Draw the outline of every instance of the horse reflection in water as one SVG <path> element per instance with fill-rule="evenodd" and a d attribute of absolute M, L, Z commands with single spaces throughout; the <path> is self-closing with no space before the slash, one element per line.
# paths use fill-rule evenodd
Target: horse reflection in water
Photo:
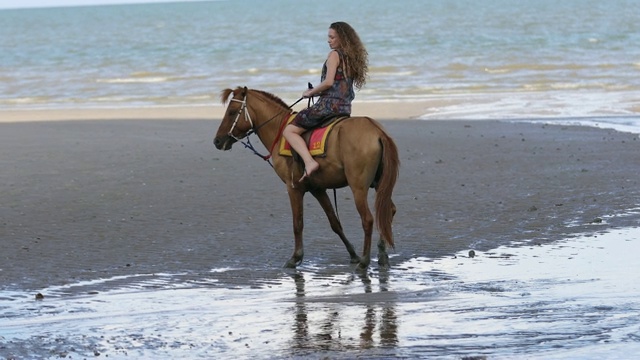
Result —
<path fill-rule="evenodd" d="M 392 224 L 396 208 L 391 198 L 398 175 L 399 163 L 398 150 L 393 140 L 376 120 L 366 117 L 350 117 L 336 124 L 327 138 L 325 156 L 316 158 L 321 167 L 302 182 L 298 181 L 304 173 L 303 165 L 291 157 L 279 155 L 279 142 L 292 110 L 280 99 L 274 95 L 263 91 L 239 87 L 223 90 L 221 96 L 223 102 L 229 104 L 214 139 L 215 147 L 221 150 L 230 150 L 235 142 L 255 132 L 265 147 L 271 151 L 268 157 L 272 157 L 274 170 L 286 185 L 292 210 L 295 245 L 292 257 L 285 263 L 285 267 L 294 268 L 302 262 L 304 254 L 303 245 L 303 197 L 308 191 L 316 198 L 328 218 L 331 228 L 340 238 L 348 251 L 352 263 L 358 263 L 358 269 L 365 272 L 369 265 L 374 218 L 369 207 L 367 197 L 369 188 L 375 188 L 375 222 L 380 234 L 378 245 L 378 263 L 381 268 L 387 268 L 389 264 L 386 248 L 394 246 Z M 356 207 L 361 219 L 364 232 L 364 241 L 362 256 L 357 255 L 352 245 L 347 239 L 326 191 L 347 186 L 352 190 Z"/>
<path fill-rule="evenodd" d="M 363 283 L 365 296 L 358 302 L 358 295 L 351 296 L 347 299 L 342 296 L 335 298 L 330 296 L 308 297 L 305 288 L 305 275 L 299 272 L 292 275 L 296 286 L 296 302 L 294 312 L 295 316 L 292 328 L 293 332 L 292 349 L 294 356 L 309 354 L 319 355 L 318 352 L 327 351 L 362 350 L 380 348 L 386 348 L 392 351 L 398 344 L 398 329 L 395 303 L 391 296 L 376 301 L 369 298 L 372 292 L 371 280 L 366 274 L 354 275 L 344 284 L 359 280 Z M 385 272 L 381 272 L 379 295 L 384 295 L 387 280 Z M 357 312 L 362 312 L 362 322 L 354 321 Z M 360 328 L 354 324 L 361 324 Z M 386 355 L 393 355 L 387 351 Z"/>

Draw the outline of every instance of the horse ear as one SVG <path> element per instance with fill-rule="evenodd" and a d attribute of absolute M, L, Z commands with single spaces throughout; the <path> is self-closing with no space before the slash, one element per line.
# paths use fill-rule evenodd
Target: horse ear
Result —
<path fill-rule="evenodd" d="M 241 95 L 246 96 L 248 89 L 245 85 L 243 89 L 243 94 Z"/>

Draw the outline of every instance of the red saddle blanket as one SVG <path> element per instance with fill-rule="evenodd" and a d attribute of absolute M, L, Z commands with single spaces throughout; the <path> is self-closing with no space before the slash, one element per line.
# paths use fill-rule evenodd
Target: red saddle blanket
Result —
<path fill-rule="evenodd" d="M 342 120 L 348 118 L 345 116 L 341 117 L 337 117 L 327 125 L 319 127 L 303 133 L 303 137 L 306 141 L 308 145 L 308 148 L 312 156 L 324 155 L 326 151 L 326 141 L 329 134 L 334 125 L 335 125 Z M 279 154 L 283 156 L 292 156 L 292 150 L 290 145 L 283 136 L 280 141 L 279 150 Z M 294 113 L 287 120 L 287 124 L 293 120 L 296 114 Z"/>

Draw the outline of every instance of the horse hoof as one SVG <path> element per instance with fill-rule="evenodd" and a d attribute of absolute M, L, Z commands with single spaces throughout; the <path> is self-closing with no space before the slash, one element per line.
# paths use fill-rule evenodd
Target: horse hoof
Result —
<path fill-rule="evenodd" d="M 285 268 L 289 268 L 294 269 L 302 263 L 303 259 L 302 257 L 291 257 L 284 265 L 283 267 Z"/>
<path fill-rule="evenodd" d="M 379 268 L 384 270 L 388 270 L 390 266 L 389 263 L 389 259 L 388 255 L 384 254 L 386 255 L 380 255 L 378 259 L 378 262 Z"/>
<path fill-rule="evenodd" d="M 286 268 L 295 269 L 297 266 L 296 262 L 294 260 L 290 259 L 285 263 L 283 267 Z"/>
<path fill-rule="evenodd" d="M 365 264 L 361 262 L 360 262 L 356 268 L 356 271 L 362 273 L 366 273 L 367 269 L 368 269 L 369 264 Z"/>

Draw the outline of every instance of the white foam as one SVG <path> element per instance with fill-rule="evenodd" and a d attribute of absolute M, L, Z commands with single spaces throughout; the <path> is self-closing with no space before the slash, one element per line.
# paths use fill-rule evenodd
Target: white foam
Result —
<path fill-rule="evenodd" d="M 429 108 L 429 112 L 419 117 L 424 120 L 437 119 L 482 120 L 490 119 L 497 120 L 544 120 L 554 123 L 572 125 L 581 125 L 605 128 L 610 128 L 620 131 L 640 134 L 640 114 L 636 112 L 638 104 L 636 100 L 640 98 L 640 93 L 632 92 L 516 92 L 508 93 L 440 96 L 437 101 L 432 101 L 435 105 Z"/>
<path fill-rule="evenodd" d="M 123 83 L 121 84 L 132 83 L 158 83 L 170 81 L 170 77 L 137 77 L 135 78 L 123 78 L 101 79 L 97 79 L 96 82 L 99 83 L 105 83 L 116 84 Z"/>

